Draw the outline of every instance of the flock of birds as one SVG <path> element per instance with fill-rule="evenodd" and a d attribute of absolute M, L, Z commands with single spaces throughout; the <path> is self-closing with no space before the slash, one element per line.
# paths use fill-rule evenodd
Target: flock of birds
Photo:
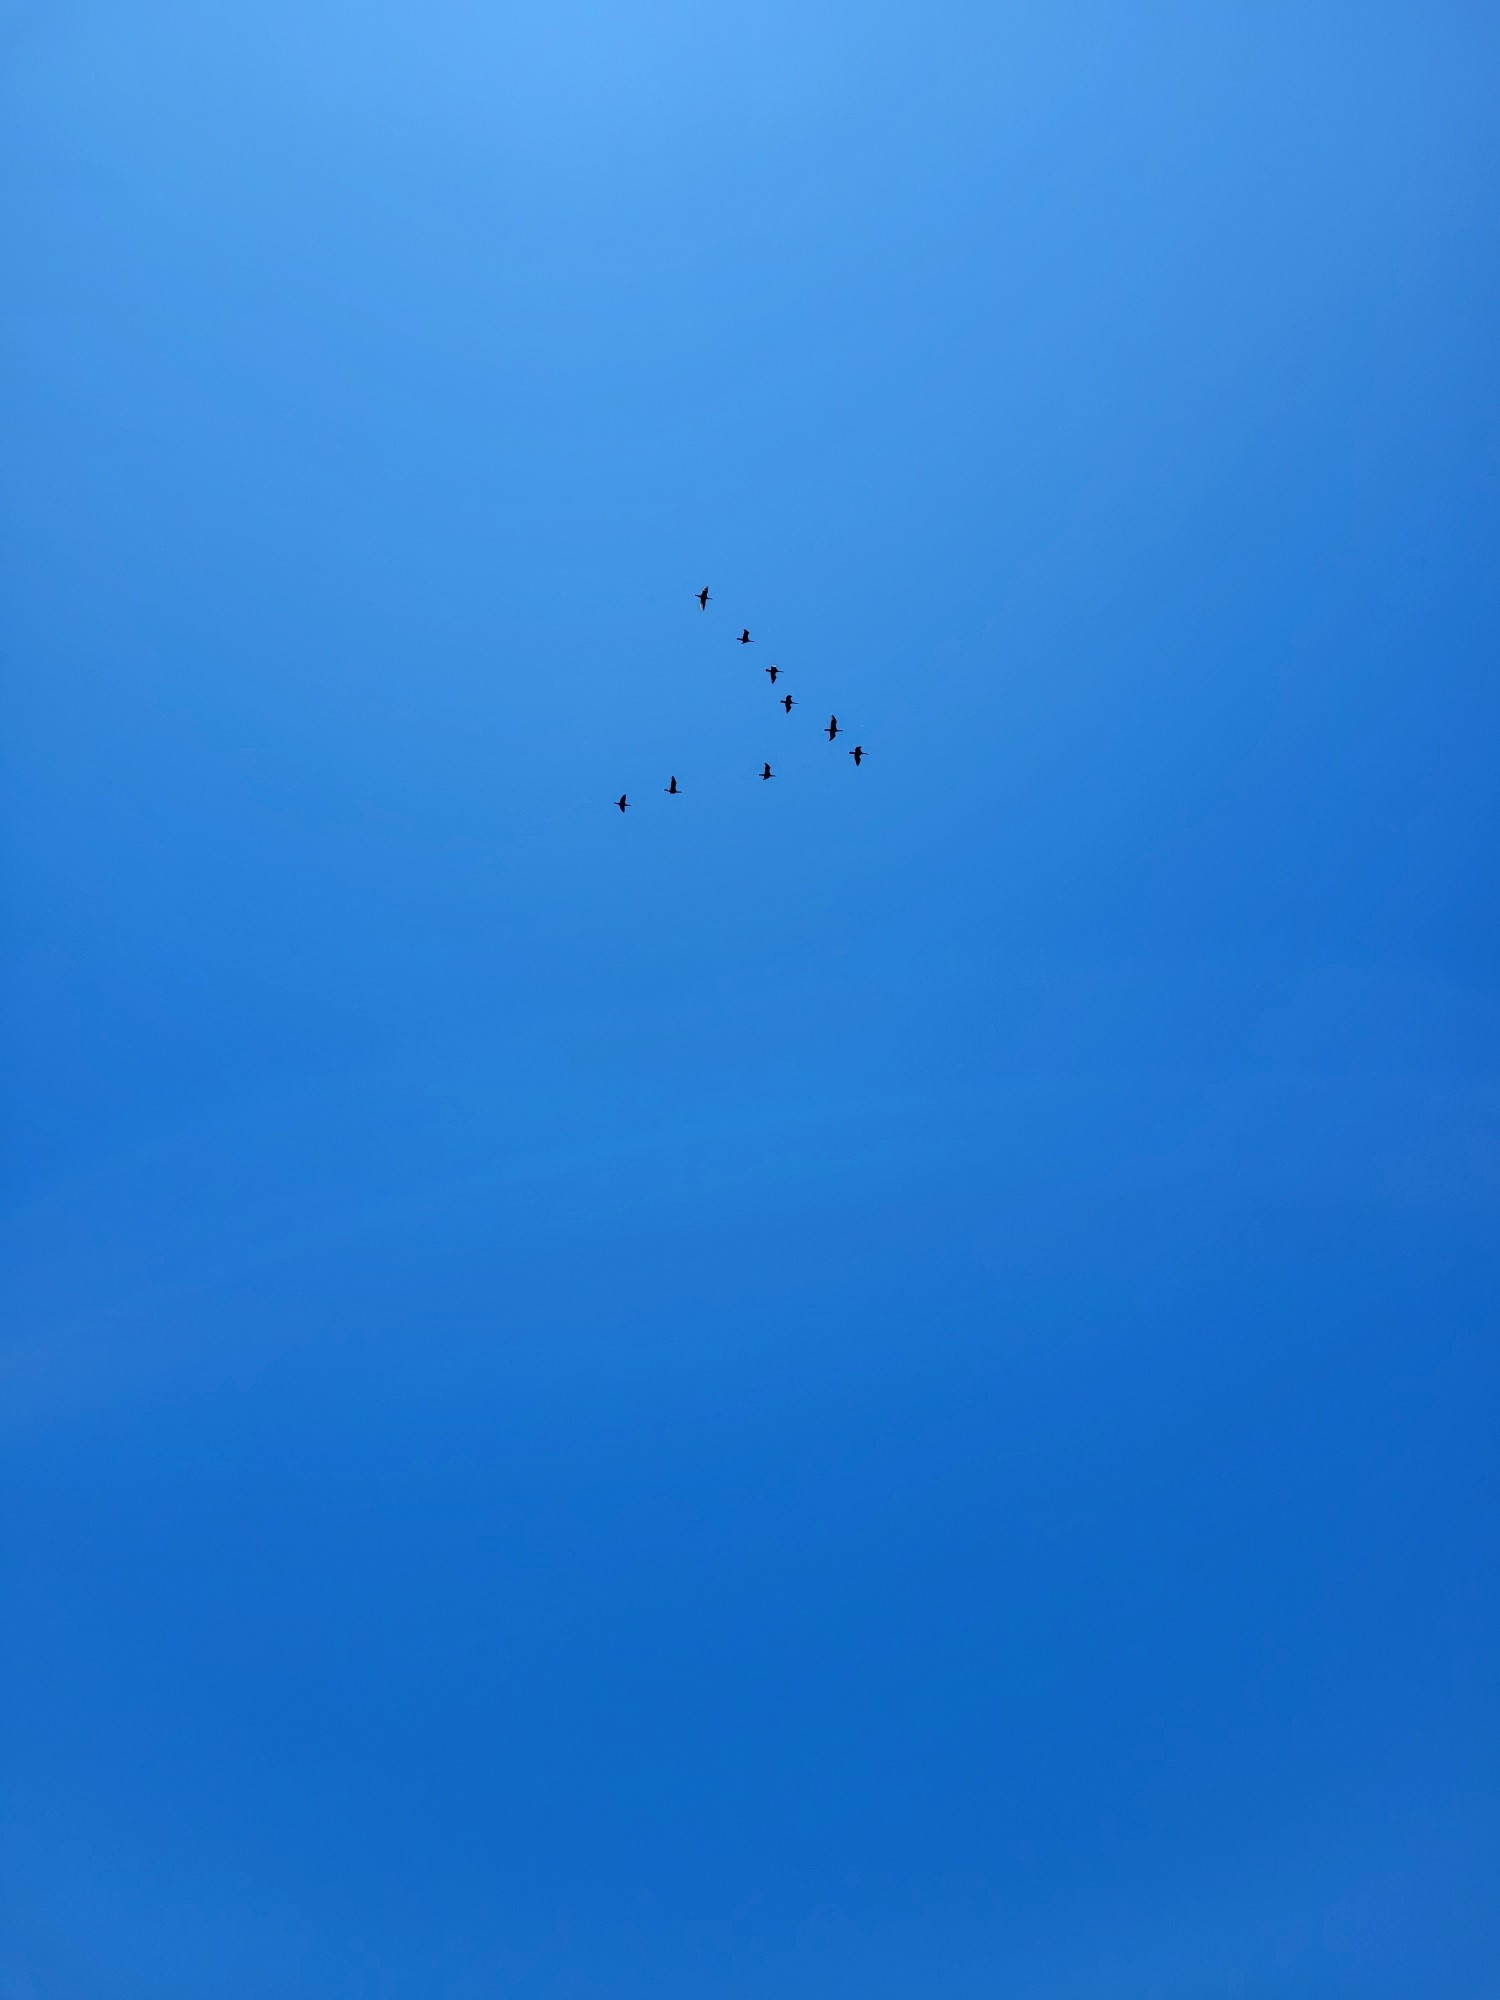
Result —
<path fill-rule="evenodd" d="M 831 743 L 846 732 L 840 726 L 836 714 L 831 714 L 823 732 Z M 798 704 L 789 691 L 776 698 L 778 703 L 788 717 Z M 706 585 L 695 595 L 700 612 L 706 612 L 712 598 Z M 847 752 L 857 769 L 861 764 L 865 754 L 862 744 L 857 744 Z M 774 662 L 765 669 L 773 691 L 781 674 L 780 668 Z M 663 792 L 669 796 L 680 796 L 681 792 L 676 775 L 672 775 Z M 776 775 L 769 761 L 764 761 L 758 776 L 763 782 L 773 779 Z M 616 807 L 622 814 L 630 808 L 629 795 L 623 791 L 615 802 Z M 735 642 L 742 646 L 754 643 L 749 628 L 744 627 Z"/>

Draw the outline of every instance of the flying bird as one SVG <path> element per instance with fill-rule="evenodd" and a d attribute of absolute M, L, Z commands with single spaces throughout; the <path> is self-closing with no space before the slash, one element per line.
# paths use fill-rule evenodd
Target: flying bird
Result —
<path fill-rule="evenodd" d="M 778 666 L 774 663 L 765 670 L 774 688 L 774 686 L 780 671 Z"/>
<path fill-rule="evenodd" d="M 667 795 L 680 795 L 679 788 L 675 775 L 672 775 L 668 786 L 664 790 Z"/>
<path fill-rule="evenodd" d="M 743 628 L 737 642 L 743 645 L 753 643 L 748 628 Z"/>
<path fill-rule="evenodd" d="M 856 764 L 856 769 L 860 766 L 863 756 L 862 746 L 857 745 L 848 753 Z"/>
<path fill-rule="evenodd" d="M 786 712 L 789 714 L 795 704 L 792 696 L 789 693 L 781 698 L 781 704 Z"/>
<path fill-rule="evenodd" d="M 707 604 L 711 601 L 709 589 L 705 586 L 697 595 L 697 600 L 699 604 L 700 610 L 706 610 Z"/>
<path fill-rule="evenodd" d="M 763 781 L 773 778 L 774 774 L 769 762 L 765 762 L 759 775 Z"/>
<path fill-rule="evenodd" d="M 618 810 L 623 814 L 627 809 L 628 801 L 627 794 L 622 793 L 616 802 Z"/>
<path fill-rule="evenodd" d="M 835 715 L 831 715 L 825 732 L 831 742 L 841 732 Z"/>

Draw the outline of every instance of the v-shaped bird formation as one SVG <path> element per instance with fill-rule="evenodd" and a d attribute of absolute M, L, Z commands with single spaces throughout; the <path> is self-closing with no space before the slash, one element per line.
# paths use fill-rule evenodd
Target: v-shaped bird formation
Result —
<path fill-rule="evenodd" d="M 839 736 L 846 733 L 835 714 L 831 714 L 822 731 L 832 745 Z M 775 696 L 775 703 L 789 719 L 794 708 L 802 705 L 789 692 Z M 712 600 L 709 587 L 705 586 L 693 595 L 701 613 L 706 612 Z M 669 774 L 669 782 L 661 788 L 665 796 L 681 796 L 683 791 L 675 774 Z M 756 643 L 747 625 L 734 637 L 733 642 L 742 647 Z M 782 670 L 774 661 L 764 669 L 774 692 Z M 857 744 L 847 753 L 857 770 L 862 765 L 865 754 L 862 744 Z M 777 776 L 769 760 L 763 759 L 758 776 L 764 782 Z M 623 814 L 631 808 L 631 800 L 625 791 L 614 802 L 616 809 Z"/>

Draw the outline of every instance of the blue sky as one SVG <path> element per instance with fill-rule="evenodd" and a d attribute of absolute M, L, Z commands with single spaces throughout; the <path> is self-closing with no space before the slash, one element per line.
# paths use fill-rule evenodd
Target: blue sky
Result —
<path fill-rule="evenodd" d="M 9 4 L 0 7 L 3 234 L 5 1324 L 4 2000 L 470 2000 L 803 2000 L 1203 2000 L 1496 2000 L 1495 1440 L 1500 964 L 1495 945 L 1496 20 L 1479 5 L 803 5 Z M 859 772 L 815 730 L 832 708 L 870 754 Z M 775 658 L 803 707 L 783 717 L 758 670 Z"/>

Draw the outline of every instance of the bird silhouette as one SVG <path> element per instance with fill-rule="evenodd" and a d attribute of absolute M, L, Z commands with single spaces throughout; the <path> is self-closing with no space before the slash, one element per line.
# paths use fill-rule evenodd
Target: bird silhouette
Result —
<path fill-rule="evenodd" d="M 828 737 L 831 742 L 841 731 L 837 722 L 836 715 L 831 715 L 826 731 Z"/>
<path fill-rule="evenodd" d="M 789 714 L 795 704 L 792 696 L 789 693 L 781 698 L 781 704 L 786 712 Z"/>
<path fill-rule="evenodd" d="M 622 793 L 616 802 L 618 810 L 623 814 L 627 809 L 628 801 L 627 794 Z"/>
<path fill-rule="evenodd" d="M 778 666 L 774 663 L 765 670 L 774 688 L 774 686 L 780 671 Z"/>
<path fill-rule="evenodd" d="M 668 787 L 664 788 L 665 793 L 669 795 L 679 795 L 679 787 L 675 775 L 672 774 Z"/>
<path fill-rule="evenodd" d="M 862 746 L 857 745 L 848 753 L 856 764 L 857 769 L 861 763 L 863 756 Z"/>
<path fill-rule="evenodd" d="M 748 628 L 743 628 L 737 642 L 743 645 L 753 643 Z"/>
<path fill-rule="evenodd" d="M 710 600 L 709 588 L 705 586 L 697 595 L 697 599 L 700 609 L 705 611 Z"/>
<path fill-rule="evenodd" d="M 762 780 L 768 780 L 775 777 L 769 762 L 765 762 L 759 775 Z"/>

